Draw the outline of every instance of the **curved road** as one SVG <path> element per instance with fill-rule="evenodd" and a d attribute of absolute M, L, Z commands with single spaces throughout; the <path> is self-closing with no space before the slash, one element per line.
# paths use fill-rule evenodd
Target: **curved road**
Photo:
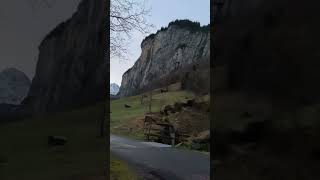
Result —
<path fill-rule="evenodd" d="M 171 148 L 171 146 L 163 144 L 151 142 L 143 142 L 122 137 L 113 135 L 110 135 L 110 149 L 111 153 L 122 159 L 141 170 L 145 172 L 142 173 L 152 175 L 152 178 L 144 178 L 147 179 L 172 180 L 210 180 L 210 156 L 205 154 L 193 151 L 188 151 Z"/>

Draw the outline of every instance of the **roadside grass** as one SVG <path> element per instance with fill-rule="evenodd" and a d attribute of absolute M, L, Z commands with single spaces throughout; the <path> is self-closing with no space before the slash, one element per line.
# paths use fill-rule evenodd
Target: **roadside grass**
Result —
<path fill-rule="evenodd" d="M 177 149 L 183 150 L 192 151 L 208 155 L 210 155 L 210 151 L 204 150 L 205 149 L 196 150 L 192 148 L 190 144 L 182 144 L 179 146 L 174 147 Z M 208 146 L 207 143 L 206 145 L 202 145 L 204 146 Z M 208 147 L 203 147 L 206 148 Z"/>
<path fill-rule="evenodd" d="M 103 109 L 106 105 L 102 103 L 93 106 L 68 112 L 58 113 L 24 120 L 5 124 L 0 124 L 0 130 L 1 134 L 0 139 L 0 179 L 3 180 L 19 179 L 48 180 L 81 179 L 91 177 L 90 179 L 107 179 L 105 173 L 105 169 L 108 158 L 106 152 L 107 144 L 105 138 L 97 138 L 97 130 L 98 132 L 97 120 L 103 117 Z M 68 140 L 65 146 L 59 147 L 48 147 L 47 138 L 50 135 L 65 136 Z"/>
<path fill-rule="evenodd" d="M 110 154 L 110 180 L 138 180 L 138 178 L 137 174 L 133 172 L 125 162 L 120 160 L 116 158 Z"/>
<path fill-rule="evenodd" d="M 127 127 L 128 123 L 133 120 L 137 118 L 143 118 L 148 111 L 148 104 L 149 106 L 148 99 L 149 97 L 145 98 L 145 102 L 141 105 L 141 94 L 136 96 L 126 97 L 119 99 L 111 101 L 111 105 L 110 110 L 111 111 L 110 118 L 110 132 L 114 134 L 121 135 L 137 139 L 143 139 L 144 136 L 142 131 L 136 131 L 130 132 Z M 172 104 L 176 102 L 185 102 L 190 99 L 196 96 L 192 92 L 184 91 L 172 91 L 172 92 L 152 94 L 152 101 L 151 112 L 160 112 L 161 107 L 165 105 Z M 132 107 L 130 108 L 125 108 L 124 106 L 126 104 Z M 147 92 L 146 95 L 150 95 Z"/>

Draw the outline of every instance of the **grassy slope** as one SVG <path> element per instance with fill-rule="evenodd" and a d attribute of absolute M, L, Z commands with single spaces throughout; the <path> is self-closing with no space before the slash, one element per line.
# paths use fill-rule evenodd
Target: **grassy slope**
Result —
<path fill-rule="evenodd" d="M 0 163 L 0 180 L 11 179 L 44 179 L 48 180 L 55 179 L 82 179 L 82 177 L 96 177 L 91 179 L 103 179 L 105 162 L 107 162 L 106 145 L 105 139 L 101 138 L 96 138 L 97 132 L 97 119 L 101 118 L 103 104 L 70 112 L 56 114 L 45 117 L 40 117 L 29 119 L 23 121 L 0 125 L 0 159 L 2 159 Z M 68 141 L 64 149 L 63 147 L 52 149 L 47 146 L 47 135 L 58 135 L 67 137 Z"/>
<path fill-rule="evenodd" d="M 126 127 L 127 123 L 131 120 L 138 118 L 144 117 L 145 113 L 148 112 L 148 103 L 141 105 L 141 96 L 139 95 L 137 96 L 125 97 L 117 100 L 111 101 L 111 116 L 110 129 L 111 133 L 133 137 L 138 139 L 143 138 L 143 133 L 139 132 L 130 133 L 127 129 L 121 129 L 121 127 Z M 191 98 L 195 96 L 193 93 L 185 91 L 173 91 L 171 92 L 154 94 L 152 102 L 152 112 L 159 112 L 161 107 L 168 104 L 172 104 L 179 101 L 186 101 L 185 97 Z M 133 107 L 130 108 L 124 108 L 124 104 L 127 104 Z"/>

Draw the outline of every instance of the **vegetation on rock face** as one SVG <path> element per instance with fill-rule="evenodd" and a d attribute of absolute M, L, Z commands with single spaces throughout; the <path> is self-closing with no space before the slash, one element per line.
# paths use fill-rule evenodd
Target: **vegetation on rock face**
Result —
<path fill-rule="evenodd" d="M 187 19 L 179 20 L 180 19 L 170 22 L 168 26 L 167 27 L 163 27 L 155 33 L 150 34 L 150 35 L 143 39 L 142 44 L 146 41 L 152 39 L 159 33 L 163 31 L 165 31 L 171 26 L 177 26 L 181 28 L 186 28 L 192 32 L 199 31 L 209 31 L 209 29 L 210 25 L 206 25 L 201 27 L 200 23 L 198 22 L 194 22 Z"/>
<path fill-rule="evenodd" d="M 184 20 L 176 20 L 172 22 L 169 23 L 169 26 L 177 26 L 181 28 L 186 28 L 191 31 L 193 32 L 196 31 L 202 30 L 202 27 L 201 27 L 199 22 L 194 22 L 186 19 Z"/>

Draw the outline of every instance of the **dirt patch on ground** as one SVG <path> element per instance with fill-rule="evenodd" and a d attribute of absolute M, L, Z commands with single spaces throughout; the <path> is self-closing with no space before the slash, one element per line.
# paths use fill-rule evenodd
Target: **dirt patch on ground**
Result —
<path fill-rule="evenodd" d="M 133 129 L 137 131 L 138 130 L 142 130 L 144 127 L 144 117 L 138 117 L 140 118 L 136 118 L 129 121 L 128 126 L 128 127 Z"/>
<path fill-rule="evenodd" d="M 187 134 L 191 136 L 195 136 L 201 132 L 207 130 L 210 126 L 210 122 L 208 114 L 204 113 L 201 111 L 196 111 L 192 109 L 185 109 L 180 112 L 179 112 L 168 116 L 169 120 L 174 126 L 177 132 L 180 133 Z"/>
<path fill-rule="evenodd" d="M 128 121 L 127 123 L 117 127 L 114 127 L 114 128 L 117 132 L 121 132 L 127 134 L 127 135 L 131 135 L 135 136 L 135 135 L 139 134 L 139 138 L 142 135 L 144 127 L 144 117 L 137 117 L 139 118 L 134 118 Z"/>

